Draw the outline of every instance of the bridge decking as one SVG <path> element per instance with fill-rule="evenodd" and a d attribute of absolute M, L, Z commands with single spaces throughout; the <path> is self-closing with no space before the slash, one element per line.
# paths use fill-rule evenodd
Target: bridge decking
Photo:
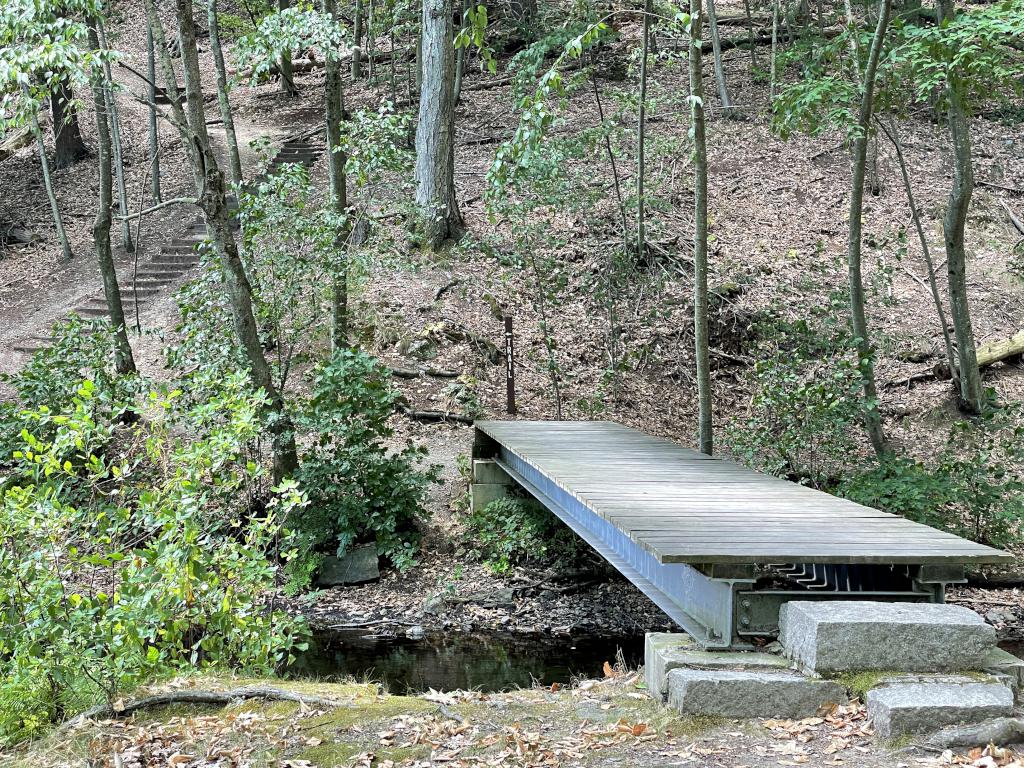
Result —
<path fill-rule="evenodd" d="M 728 460 L 714 458 L 612 422 L 511 422 L 481 421 L 475 427 L 497 445 L 497 461 L 520 482 L 525 470 L 544 480 L 608 523 L 663 563 L 714 564 L 825 563 L 858 564 L 979 564 L 1005 562 L 1012 558 L 1002 552 L 909 520 L 742 467 Z"/>

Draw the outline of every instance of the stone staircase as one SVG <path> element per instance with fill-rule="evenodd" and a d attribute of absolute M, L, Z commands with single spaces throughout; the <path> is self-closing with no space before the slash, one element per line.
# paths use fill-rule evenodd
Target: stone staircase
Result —
<path fill-rule="evenodd" d="M 203 218 L 196 218 L 184 232 L 166 242 L 152 259 L 140 264 L 134 279 L 123 267 L 118 276 L 120 292 L 127 324 L 134 323 L 136 302 L 140 313 L 165 292 L 180 284 L 199 261 L 198 247 L 206 240 L 206 227 Z M 284 164 L 300 164 L 309 168 L 322 153 L 322 149 L 306 140 L 294 139 L 285 141 L 270 163 L 264 175 L 272 174 Z M 72 309 L 72 313 L 87 319 L 102 319 L 108 316 L 105 297 L 101 291 L 85 297 Z M 49 336 L 32 335 L 16 340 L 12 346 L 13 351 L 29 355 L 50 344 Z M 237 210 L 238 202 L 234 196 L 228 196 L 228 205 L 232 211 Z"/>
<path fill-rule="evenodd" d="M 796 601 L 784 604 L 780 617 L 780 636 L 774 651 L 705 651 L 685 634 L 651 633 L 646 638 L 644 677 L 649 694 L 683 714 L 733 718 L 808 718 L 848 703 L 851 695 L 861 696 L 878 739 L 887 740 L 928 735 L 947 727 L 974 725 L 1015 715 L 1024 692 L 1024 661 L 996 647 L 995 631 L 979 615 L 959 605 L 857 601 Z M 853 680 L 861 690 L 846 690 Z"/>

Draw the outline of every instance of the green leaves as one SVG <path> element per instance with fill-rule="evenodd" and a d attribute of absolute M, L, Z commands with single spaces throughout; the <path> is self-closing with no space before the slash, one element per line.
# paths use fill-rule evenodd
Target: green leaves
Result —
<path fill-rule="evenodd" d="M 257 30 L 239 39 L 234 49 L 240 68 L 249 69 L 248 82 L 255 83 L 268 74 L 285 53 L 301 49 L 315 49 L 323 60 L 342 61 L 347 55 L 347 29 L 341 20 L 313 9 L 311 3 L 297 3 L 291 7 L 266 16 L 260 21 Z"/>
<path fill-rule="evenodd" d="M 457 49 L 475 47 L 481 59 L 481 63 L 491 74 L 495 74 L 497 70 L 497 61 L 494 56 L 494 49 L 486 44 L 486 30 L 488 23 L 488 15 L 486 5 L 481 3 L 476 5 L 470 5 L 466 11 L 464 21 L 465 25 L 456 34 L 453 46 Z"/>

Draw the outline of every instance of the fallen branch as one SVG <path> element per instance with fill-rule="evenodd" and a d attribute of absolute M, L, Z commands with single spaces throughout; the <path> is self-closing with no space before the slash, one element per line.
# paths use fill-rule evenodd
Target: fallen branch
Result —
<path fill-rule="evenodd" d="M 1016 194 L 1024 194 L 1024 189 L 1008 186 L 986 181 L 976 181 L 977 185 L 1001 190 Z"/>
<path fill-rule="evenodd" d="M 223 691 L 182 690 L 145 697 L 128 703 L 116 709 L 109 704 L 98 705 L 65 722 L 56 732 L 59 733 L 76 728 L 88 720 L 124 718 L 140 710 L 174 704 L 204 704 L 226 706 L 241 700 L 262 699 L 270 701 L 292 701 L 308 706 L 322 706 L 335 707 L 342 706 L 341 702 L 317 696 L 302 694 L 278 688 L 258 687 L 246 687 Z"/>
<path fill-rule="evenodd" d="M 434 297 L 435 304 L 445 293 L 458 286 L 462 282 L 461 278 L 456 278 L 439 287 L 435 292 Z"/>
<path fill-rule="evenodd" d="M 175 199 L 166 200 L 149 208 L 134 214 L 124 215 L 116 215 L 112 217 L 117 220 L 124 220 L 137 219 L 143 216 L 169 206 L 181 204 L 191 204 L 195 205 L 200 202 L 194 198 L 173 198 Z"/>
<path fill-rule="evenodd" d="M 414 369 L 394 367 L 387 368 L 395 378 L 412 379 L 425 377 L 444 378 L 457 378 L 461 375 L 458 372 L 432 368 L 422 369 Z"/>
<path fill-rule="evenodd" d="M 1018 217 L 1004 200 L 1000 200 L 999 203 L 1003 208 L 1014 227 L 1017 230 L 1019 234 L 1024 235 L 1024 222 Z"/>
<path fill-rule="evenodd" d="M 447 412 L 432 410 L 413 410 L 405 406 L 400 405 L 397 410 L 413 420 L 430 423 L 449 422 L 472 426 L 474 423 L 474 419 L 464 415 Z"/>

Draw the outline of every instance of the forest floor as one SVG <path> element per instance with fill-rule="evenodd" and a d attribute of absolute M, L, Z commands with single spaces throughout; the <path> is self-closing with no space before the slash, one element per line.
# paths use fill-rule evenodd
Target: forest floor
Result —
<path fill-rule="evenodd" d="M 436 256 L 410 252 L 399 221 L 380 223 L 370 241 L 375 257 L 367 261 L 353 295 L 356 340 L 391 366 L 410 368 L 425 365 L 461 373 L 458 383 L 426 377 L 396 382 L 413 407 L 501 418 L 505 409 L 504 365 L 494 364 L 470 341 L 452 341 L 449 329 L 502 344 L 501 312 L 513 315 L 518 348 L 517 397 L 520 418 L 605 418 L 692 445 L 695 415 L 688 247 L 692 217 L 688 165 L 685 64 L 666 56 L 654 68 L 649 117 L 650 232 L 659 254 L 649 266 L 630 268 L 628 287 L 612 289 L 622 333 L 610 346 L 599 278 L 608 248 L 617 238 L 613 175 L 599 144 L 567 158 L 560 167 L 586 204 L 551 220 L 524 250 L 558 260 L 555 272 L 534 275 L 515 258 L 520 221 L 487 213 L 484 180 L 496 146 L 512 134 L 518 118 L 509 85 L 482 88 L 488 76 L 470 73 L 457 117 L 457 187 L 468 234 L 460 245 Z M 750 417 L 752 328 L 765 314 L 792 321 L 829 308 L 831 295 L 844 291 L 848 162 L 839 134 L 781 140 L 770 130 L 765 80 L 751 78 L 746 51 L 724 54 L 732 95 L 748 119 L 725 120 L 718 109 L 710 67 L 706 68 L 714 286 L 728 286 L 716 320 L 714 398 L 718 436 L 726 453 L 728 429 Z M 444 465 L 443 483 L 431 491 L 420 566 L 407 574 L 387 573 L 379 584 L 320 592 L 295 604 L 319 624 L 389 621 L 394 632 L 411 622 L 437 629 L 622 633 L 664 629 L 667 620 L 632 586 L 597 569 L 570 596 L 558 571 L 525 567 L 501 578 L 463 558 L 465 484 L 456 460 L 469 454 L 473 430 L 460 425 L 419 423 L 396 417 L 397 436 L 427 446 L 430 460 Z M 942 359 L 941 336 L 929 295 L 920 282 L 925 273 L 891 149 L 878 145 L 878 194 L 867 198 L 865 264 L 871 292 L 869 319 L 879 342 L 878 372 L 886 430 L 898 450 L 925 459 L 944 445 L 957 408 L 949 382 L 916 378 Z M 55 176 L 76 259 L 60 264 L 35 155 L 27 148 L 0 165 L 0 219 L 37 231 L 41 241 L 0 251 L 0 371 L 13 372 L 25 362 L 12 343 L 43 330 L 100 286 L 90 244 L 96 169 L 88 159 Z M 999 205 L 1001 200 L 1024 216 L 1024 137 L 1020 125 L 982 116 L 972 120 L 977 187 L 968 224 L 969 290 L 978 343 L 1009 336 L 1024 328 L 1024 289 L 1013 248 L 1019 239 Z M 247 136 L 281 137 L 321 120 L 323 72 L 298 74 L 299 98 L 287 98 L 274 83 L 234 91 L 236 118 Z M 941 216 L 952 169 L 943 129 L 921 115 L 910 115 L 898 123 L 933 252 L 942 253 Z M 631 107 L 638 28 L 627 22 L 601 56 L 596 76 L 606 115 L 614 115 L 613 147 L 620 183 L 629 189 L 635 170 Z M 147 185 L 145 110 L 126 93 L 140 90 L 139 81 L 118 70 L 127 91 L 120 99 L 125 126 L 128 199 L 136 206 Z M 170 295 L 150 304 L 142 317 L 143 335 L 133 341 L 143 374 L 166 378 L 160 346 L 174 338 L 177 310 Z M 1013 588 L 995 592 L 953 591 L 982 613 L 1006 609 L 991 619 L 1008 638 L 1024 635 L 1024 601 Z M 599 124 L 597 103 L 589 86 L 572 90 L 554 135 L 564 137 Z M 146 259 L 196 215 L 193 210 L 167 209 L 146 218 L 141 257 Z M 114 3 L 125 15 L 110 33 L 130 65 L 144 70 L 144 32 L 127 3 Z M 191 184 L 179 142 L 165 126 L 161 151 L 165 195 L 184 194 Z M 550 289 L 558 295 L 547 310 L 561 376 L 559 403 L 550 384 L 537 295 Z M 1019 364 L 993 366 L 984 377 L 1005 402 L 1024 400 L 1024 372 Z M 385 72 L 381 85 L 349 84 L 348 108 L 373 108 L 389 91 Z M 386 207 L 398 186 L 383 178 L 363 192 L 371 206 Z M 443 593 L 447 602 L 440 613 L 425 611 L 429 597 Z M 742 4 L 732 0 L 719 9 L 722 16 L 742 14 Z M 508 589 L 508 600 L 471 598 Z M 609 349 L 622 366 L 609 380 Z M 323 160 L 313 170 L 314 180 L 327 177 Z M 119 265 L 127 267 L 134 257 L 118 250 Z M 94 131 L 83 114 L 83 132 L 90 143 Z"/>
<path fill-rule="evenodd" d="M 441 765 L 463 768 L 625 767 L 764 768 L 780 766 L 855 766 L 859 768 L 926 768 L 949 765 L 997 765 L 993 762 L 974 761 L 981 755 L 927 750 L 911 744 L 880 745 L 874 742 L 863 707 L 856 703 L 804 720 L 733 721 L 675 716 L 648 696 L 637 673 L 612 669 L 604 680 L 578 680 L 573 686 L 526 689 L 490 695 L 476 692 L 432 693 L 416 696 L 391 696 L 374 684 L 188 678 L 176 680 L 154 691 L 162 693 L 194 689 L 222 691 L 252 684 L 275 687 L 332 701 L 338 704 L 246 701 L 226 708 L 178 704 L 141 712 L 126 720 L 99 720 L 42 741 L 0 762 L 21 768 L 53 768 L 87 763 L 93 768 L 144 768 L 148 766 L 245 766 L 249 768 L 319 768 L 342 765 L 358 768 L 390 768 L 398 764 L 419 768 Z M 1008 764 L 1013 753 L 1003 749 L 998 765 Z"/>

